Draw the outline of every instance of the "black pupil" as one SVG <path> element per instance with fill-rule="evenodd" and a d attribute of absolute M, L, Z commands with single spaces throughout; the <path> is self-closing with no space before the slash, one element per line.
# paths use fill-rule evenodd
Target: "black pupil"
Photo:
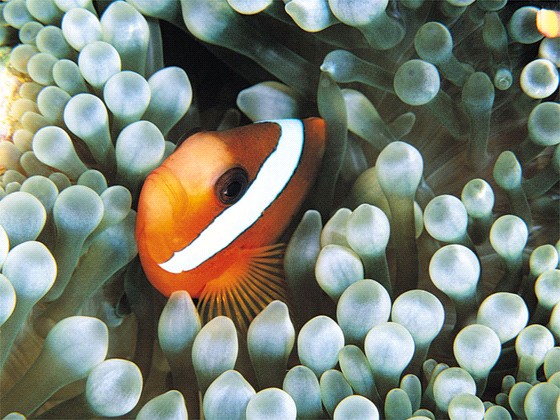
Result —
<path fill-rule="evenodd" d="M 242 185 L 240 181 L 236 180 L 235 180 L 229 184 L 226 188 L 225 193 L 226 196 L 232 198 L 236 197 L 240 193 L 242 189 Z"/>
<path fill-rule="evenodd" d="M 246 171 L 242 168 L 236 167 L 225 172 L 218 180 L 216 184 L 216 194 L 218 198 L 223 204 L 230 205 L 238 201 L 244 194 L 248 186 L 248 176 Z"/>

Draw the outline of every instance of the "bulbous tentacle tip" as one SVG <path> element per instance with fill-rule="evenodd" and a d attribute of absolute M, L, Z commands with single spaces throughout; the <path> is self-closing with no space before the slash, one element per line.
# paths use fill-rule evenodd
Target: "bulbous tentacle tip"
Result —
<path fill-rule="evenodd" d="M 558 11 L 546 9 L 540 9 L 536 14 L 536 24 L 537 28 L 541 34 L 548 38 L 556 38 L 560 37 L 560 14 Z"/>

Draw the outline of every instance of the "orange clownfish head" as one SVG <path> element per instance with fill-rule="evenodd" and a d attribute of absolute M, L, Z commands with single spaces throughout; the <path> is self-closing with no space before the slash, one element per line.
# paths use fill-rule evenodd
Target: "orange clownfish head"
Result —
<path fill-rule="evenodd" d="M 178 290 L 187 290 L 192 297 L 202 297 L 210 290 L 222 299 L 232 294 L 243 296 L 253 295 L 255 290 L 268 290 L 272 298 L 274 287 L 267 284 L 267 278 L 254 261 L 264 261 L 263 256 L 279 238 L 297 212 L 315 180 L 324 150 L 325 134 L 325 122 L 317 117 L 304 120 L 289 119 L 263 122 L 220 132 L 202 132 L 192 135 L 156 169 L 147 177 L 139 198 L 136 234 L 141 262 L 148 279 L 162 293 L 167 296 Z"/>

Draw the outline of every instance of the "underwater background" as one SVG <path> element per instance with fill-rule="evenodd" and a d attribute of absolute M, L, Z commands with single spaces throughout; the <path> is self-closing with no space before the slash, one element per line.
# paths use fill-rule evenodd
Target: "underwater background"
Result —
<path fill-rule="evenodd" d="M 560 417 L 560 308 L 559 231 L 560 113 L 559 94 L 560 38 L 545 32 L 543 10 L 558 10 L 558 1 L 455 0 L 253 0 L 11 0 L 0 3 L 0 418 L 240 418 L 539 419 Z M 285 237 L 284 273 L 290 295 L 286 302 L 272 301 L 247 327 L 224 316 L 201 318 L 191 297 L 183 290 L 164 298 L 147 282 L 139 263 L 134 232 L 138 195 L 144 178 L 174 151 L 176 142 L 195 129 L 223 130 L 263 119 L 322 117 L 328 125 L 326 151 L 316 185 Z"/>

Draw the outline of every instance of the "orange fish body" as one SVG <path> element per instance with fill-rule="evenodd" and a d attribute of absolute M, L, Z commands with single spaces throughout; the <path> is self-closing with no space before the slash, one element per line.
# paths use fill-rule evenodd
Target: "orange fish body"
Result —
<path fill-rule="evenodd" d="M 187 290 L 193 298 L 199 298 L 203 317 L 210 318 L 219 314 L 229 315 L 240 324 L 246 323 L 273 299 L 286 299 L 281 269 L 283 247 L 275 245 L 297 212 L 315 180 L 324 150 L 325 136 L 324 120 L 317 118 L 311 118 L 304 120 L 281 120 L 258 123 L 221 132 L 201 132 L 190 137 L 157 168 L 146 179 L 139 198 L 136 234 L 141 262 L 148 279 L 166 297 L 176 290 Z"/>

